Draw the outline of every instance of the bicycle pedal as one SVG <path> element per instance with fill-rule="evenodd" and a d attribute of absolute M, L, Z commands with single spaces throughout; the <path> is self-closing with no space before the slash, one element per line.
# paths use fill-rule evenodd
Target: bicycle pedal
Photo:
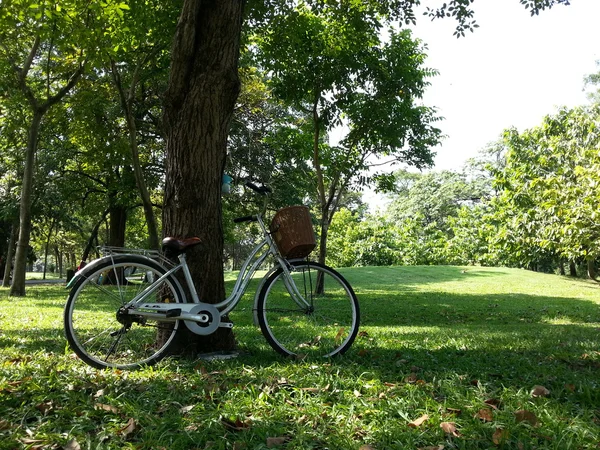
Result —
<path fill-rule="evenodd" d="M 173 309 L 167 310 L 166 314 L 166 318 L 168 318 L 177 317 L 181 315 L 182 310 L 178 308 L 179 309 Z"/>

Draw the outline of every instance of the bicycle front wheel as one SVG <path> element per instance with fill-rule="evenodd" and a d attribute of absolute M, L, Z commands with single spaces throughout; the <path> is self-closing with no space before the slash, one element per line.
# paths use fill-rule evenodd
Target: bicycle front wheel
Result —
<path fill-rule="evenodd" d="M 286 356 L 305 357 L 331 357 L 345 352 L 352 344 L 358 332 L 360 316 L 358 300 L 350 284 L 335 270 L 319 263 L 305 261 L 291 262 L 291 277 L 287 276 L 281 267 L 275 271 L 265 283 L 259 295 L 257 306 L 258 321 L 262 332 L 273 349 Z"/>
<path fill-rule="evenodd" d="M 168 354 L 168 349 L 174 338 L 180 323 L 150 320 L 138 315 L 128 314 L 124 307 L 163 275 L 166 271 L 161 265 L 147 258 L 135 255 L 117 255 L 112 257 L 108 257 L 83 272 L 71 290 L 64 311 L 65 334 L 72 350 L 86 363 L 97 368 L 112 368 L 130 369 L 153 364 Z M 177 282 L 172 277 L 168 277 L 152 288 L 151 293 L 144 298 L 143 303 L 180 303 L 182 298 Z"/>

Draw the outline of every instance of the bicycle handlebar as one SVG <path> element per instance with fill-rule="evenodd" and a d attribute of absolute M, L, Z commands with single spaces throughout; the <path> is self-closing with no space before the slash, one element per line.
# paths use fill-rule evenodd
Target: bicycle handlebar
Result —
<path fill-rule="evenodd" d="M 264 185 L 262 186 L 258 186 L 252 182 L 250 181 L 246 181 L 244 185 L 250 188 L 260 195 L 265 195 L 269 193 L 272 193 L 272 191 L 269 187 Z"/>
<path fill-rule="evenodd" d="M 252 215 L 254 216 L 246 216 L 233 219 L 233 222 L 235 223 L 250 222 L 258 221 L 257 216 Z"/>

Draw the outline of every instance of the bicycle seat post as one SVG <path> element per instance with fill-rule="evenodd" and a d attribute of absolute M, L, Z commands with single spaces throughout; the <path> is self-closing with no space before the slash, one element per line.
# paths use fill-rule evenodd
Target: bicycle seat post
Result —
<path fill-rule="evenodd" d="M 186 281 L 194 303 L 199 303 L 200 301 L 189 269 L 186 258 L 186 254 L 182 252 L 178 257 Z"/>

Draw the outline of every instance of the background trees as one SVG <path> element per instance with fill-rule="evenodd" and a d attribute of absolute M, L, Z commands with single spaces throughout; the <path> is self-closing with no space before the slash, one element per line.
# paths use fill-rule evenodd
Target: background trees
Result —
<path fill-rule="evenodd" d="M 243 23 L 238 4 L 222 2 L 218 8 L 233 8 L 236 19 L 214 29 L 219 11 L 206 5 L 139 1 L 89 3 L 21 0 L 1 5 L 1 43 L 0 147 L 2 151 L 2 248 L 10 267 L 11 230 L 18 229 L 15 204 L 21 200 L 23 238 L 28 235 L 28 217 L 33 216 L 34 250 L 74 264 L 98 243 L 128 244 L 155 247 L 162 223 L 156 212 L 162 201 L 166 159 L 168 206 L 182 206 L 181 199 L 190 193 L 189 208 L 165 211 L 166 234 L 197 234 L 191 220 L 201 217 L 199 227 L 210 235 L 206 267 L 197 267 L 197 275 L 218 268 L 206 278 L 219 280 L 223 241 L 236 242 L 235 230 L 223 224 L 219 183 L 225 166 L 236 178 L 253 177 L 271 183 L 277 192 L 273 207 L 294 203 L 310 203 L 320 215 L 321 258 L 325 257 L 328 235 L 337 242 L 336 257 L 347 252 L 338 236 L 329 234 L 334 214 L 342 206 L 349 209 L 341 222 L 355 225 L 364 242 L 360 255 L 343 257 L 361 264 L 470 261 L 492 263 L 497 252 L 465 251 L 466 242 L 484 242 L 484 236 L 465 232 L 464 224 L 477 220 L 491 230 L 501 216 L 490 214 L 490 202 L 475 208 L 463 194 L 454 193 L 461 179 L 470 186 L 472 174 L 447 174 L 426 178 L 442 192 L 428 208 L 412 208 L 427 197 L 426 181 L 407 198 L 395 197 L 396 210 L 378 219 L 354 208 L 351 191 L 378 179 L 378 173 L 365 174 L 375 155 L 425 168 L 431 161 L 431 147 L 440 139 L 434 110 L 417 103 L 434 71 L 423 68 L 424 49 L 405 32 L 389 24 L 415 22 L 414 1 L 342 2 L 248 2 Z M 457 35 L 475 26 L 469 1 L 453 0 L 427 11 L 432 18 L 449 14 L 458 20 Z M 251 207 L 241 189 L 227 203 L 227 212 Z M 531 0 L 523 3 L 534 13 L 563 1 Z M 328 136 L 342 123 L 348 133 L 329 143 Z M 241 41 L 246 49 L 239 72 L 237 50 Z M 23 253 L 30 253 L 29 245 L 21 245 L 18 266 L 24 268 Z M 171 38 L 181 11 L 179 31 L 171 53 Z M 17 269 L 14 293 L 20 293 L 22 269 Z M 171 63 L 171 87 L 165 92 L 169 59 Z M 415 245 L 398 247 L 397 235 Z M 55 251 L 39 242 L 49 241 L 56 237 Z M 243 96 L 237 99 L 238 76 L 243 84 Z M 166 129 L 160 117 L 166 99 Z M 29 129 L 36 130 L 35 138 L 27 145 Z M 567 256 L 548 244 L 544 250 Z M 220 281 L 208 290 L 221 293 Z M 189 163 L 197 157 L 202 170 Z M 567 258 L 583 258 L 581 251 Z M 223 43 L 230 52 L 224 60 Z M 460 248 L 465 255 L 454 257 Z"/>
<path fill-rule="evenodd" d="M 253 40 L 259 64 L 270 76 L 269 81 L 275 95 L 295 110 L 306 122 L 312 145 L 301 150 L 301 157 L 309 159 L 315 175 L 320 227 L 319 261 L 325 262 L 329 226 L 344 195 L 360 183 L 364 185 L 377 177 L 367 178 L 363 174 L 374 160 L 385 156 L 391 161 L 401 161 L 421 168 L 432 163 L 431 149 L 440 141 L 440 130 L 432 125 L 437 120 L 434 109 L 417 104 L 427 85 L 427 78 L 436 72 L 423 67 L 424 54 L 420 43 L 413 40 L 408 32 L 386 28 L 386 18 L 381 16 L 379 5 L 342 2 L 324 5 L 315 11 L 303 2 L 284 15 L 277 16 L 264 27 L 259 28 Z M 349 131 L 334 145 L 327 142 L 328 134 L 342 125 Z"/>

